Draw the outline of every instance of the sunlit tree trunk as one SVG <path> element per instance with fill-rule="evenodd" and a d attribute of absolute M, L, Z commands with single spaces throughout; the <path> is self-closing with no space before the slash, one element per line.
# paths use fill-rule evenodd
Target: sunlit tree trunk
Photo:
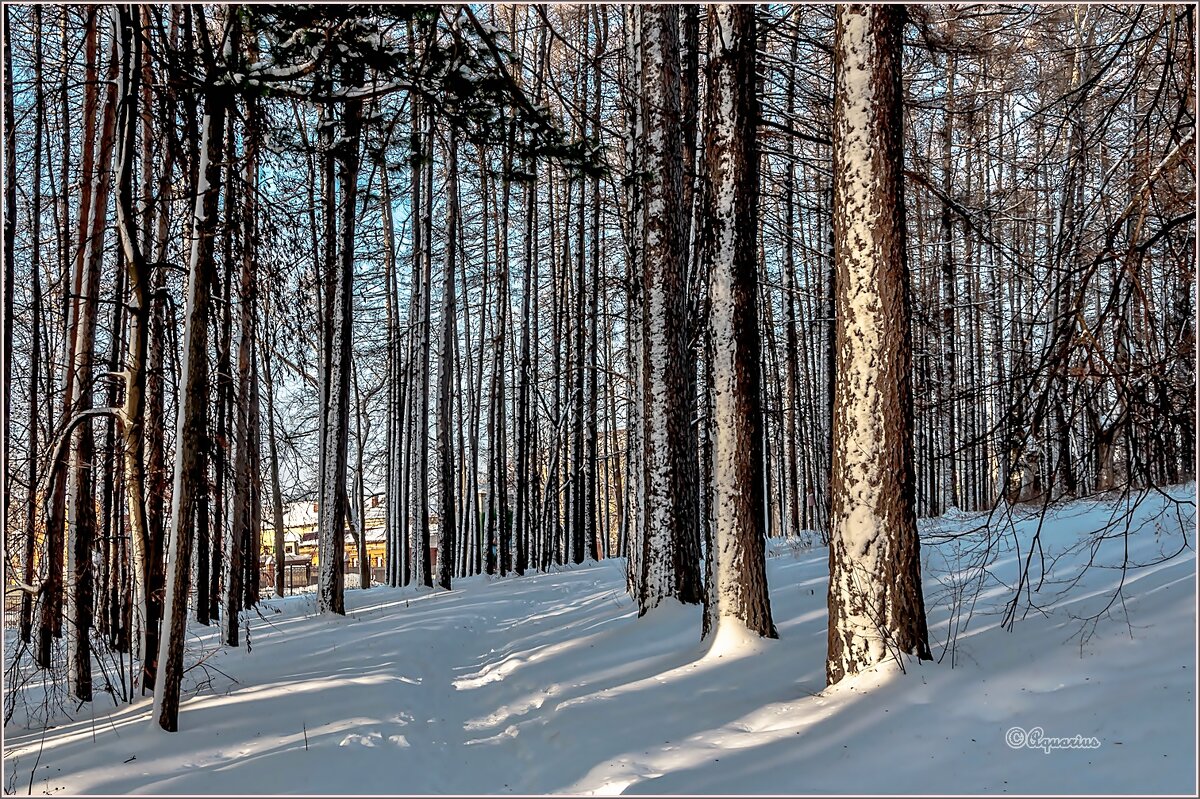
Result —
<path fill-rule="evenodd" d="M 841 5 L 836 9 L 834 125 L 833 129 L 835 262 L 837 266 L 837 370 L 833 428 L 834 448 L 831 539 L 829 550 L 829 641 L 826 679 L 831 684 L 900 652 L 930 658 L 920 575 L 919 542 L 915 524 L 912 422 L 910 318 L 903 201 L 902 48 L 903 8 L 895 6 Z"/>
<path fill-rule="evenodd" d="M 710 379 L 713 393 L 712 466 L 714 516 L 713 555 L 715 590 L 710 590 L 708 629 L 720 636 L 723 624 L 736 623 L 763 637 L 776 637 L 767 590 L 765 556 L 765 505 L 761 432 L 762 427 L 756 238 L 758 228 L 759 160 L 755 131 L 759 113 L 755 84 L 756 13 L 752 5 L 721 5 L 708 8 L 711 31 L 708 64 L 709 90 L 705 149 L 712 200 L 705 220 L 709 228 L 709 324 L 712 352 Z"/>

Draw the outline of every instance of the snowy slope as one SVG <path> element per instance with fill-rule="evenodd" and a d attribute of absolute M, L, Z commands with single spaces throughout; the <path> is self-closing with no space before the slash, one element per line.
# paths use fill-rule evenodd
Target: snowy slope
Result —
<path fill-rule="evenodd" d="M 1181 508 L 1151 493 L 1130 521 L 1128 543 L 1132 561 L 1149 564 L 1182 549 L 1175 558 L 1125 572 L 1125 594 L 1094 627 L 1082 620 L 1110 604 L 1126 544 L 1124 510 L 1113 503 L 1080 502 L 1055 510 L 1040 527 L 1048 575 L 1031 599 L 1043 608 L 1018 619 L 1012 632 L 998 628 L 1038 519 L 993 520 L 993 547 L 981 547 L 980 516 L 958 515 L 924 523 L 926 592 L 935 651 L 940 656 L 952 629 L 958 645 L 938 663 L 883 668 L 824 691 L 826 571 L 825 550 L 772 541 L 768 572 L 780 640 L 714 648 L 699 643 L 700 609 L 667 604 L 640 621 L 625 591 L 621 560 L 519 579 L 464 579 L 453 592 L 378 589 L 347 592 L 347 619 L 317 618 L 314 596 L 268 602 L 248 620 L 252 650 L 216 652 L 188 677 L 212 682 L 185 702 L 176 735 L 149 728 L 148 701 L 115 710 L 101 698 L 46 733 L 32 788 L 37 793 L 522 793 L 1193 792 L 1195 788 L 1195 549 L 1194 484 L 1169 492 L 1189 504 Z M 20 711 L 5 731 L 5 787 L 26 793 L 43 736 Z M 1100 748 L 1046 751 L 1005 745 L 1013 726 L 1054 736 L 1096 736 Z M 951 611 L 952 599 L 979 579 L 984 587 L 966 629 Z M 195 659 L 216 649 L 214 632 L 196 627 Z M 1108 527 L 1098 553 L 1074 545 Z M 988 570 L 969 568 L 981 556 Z"/>

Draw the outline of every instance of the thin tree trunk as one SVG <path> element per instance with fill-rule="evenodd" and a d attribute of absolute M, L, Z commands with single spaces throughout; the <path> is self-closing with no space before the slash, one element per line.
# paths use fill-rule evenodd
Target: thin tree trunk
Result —
<path fill-rule="evenodd" d="M 67 559 L 68 589 L 66 593 L 70 623 L 67 641 L 71 693 L 80 700 L 90 701 L 92 696 L 90 631 L 93 623 L 94 583 L 92 551 L 96 541 L 96 526 L 93 467 L 96 457 L 94 439 L 90 422 L 76 426 L 72 444 L 67 509 L 68 539 Z M 87 217 L 89 230 L 81 260 L 84 271 L 73 332 L 75 339 L 73 358 L 72 407 L 75 415 L 90 410 L 92 405 L 96 316 L 98 312 L 103 245 L 107 204 L 111 185 L 110 172 L 115 133 L 116 109 L 116 42 L 108 74 L 109 84 L 103 111 L 95 190 Z"/>
<path fill-rule="evenodd" d="M 42 147 L 45 118 L 42 75 L 42 7 L 33 6 L 35 114 L 33 201 L 31 273 L 32 303 L 27 470 L 28 496 L 25 537 L 23 551 L 24 580 L 27 585 L 34 584 L 37 525 L 38 422 L 39 418 L 38 398 L 41 360 L 42 315 L 41 280 L 41 210 Z M 6 436 L 9 432 L 7 422 L 11 410 L 8 388 L 11 384 L 11 337 L 13 313 L 14 260 L 12 238 L 6 238 L 5 309 L 5 425 L 3 429 Z M 15 228 L 15 127 L 9 124 L 7 145 L 6 236 L 11 236 Z M 26 644 L 31 643 L 33 619 L 33 593 L 23 592 L 19 614 L 19 639 Z M 12 82 L 8 11 L 7 6 L 4 10 L 5 19 L 6 119 L 12 119 Z M 8 475 L 7 452 L 5 446 L 3 474 Z M 5 487 L 5 495 L 11 498 L 12 492 Z"/>
<path fill-rule="evenodd" d="M 438 584 L 449 591 L 452 583 L 456 524 L 454 457 L 451 432 L 453 406 L 452 377 L 454 343 L 457 336 L 457 326 L 455 300 L 455 278 L 458 226 L 458 132 L 451 124 L 446 167 L 448 177 L 446 223 L 447 227 L 443 279 L 442 329 L 439 362 L 439 388 L 437 418 L 438 445 L 440 458 L 440 495 L 438 553 Z"/>
<path fill-rule="evenodd" d="M 279 470 L 279 462 L 274 401 L 274 378 L 272 368 L 272 348 L 275 340 L 268 334 L 264 344 L 263 354 L 266 400 L 268 449 L 270 462 L 270 475 L 272 491 L 272 511 L 275 595 L 282 598 L 286 592 L 286 571 L 285 524 L 282 493 Z M 270 330 L 273 326 L 267 325 L 263 329 Z"/>
<path fill-rule="evenodd" d="M 96 8 L 88 8 L 84 41 L 85 59 L 84 130 L 82 142 L 81 175 L 89 176 L 80 182 L 80 198 L 76 248 L 69 279 L 64 285 L 66 296 L 64 343 L 66 351 L 62 400 L 62 423 L 68 423 L 72 414 L 74 397 L 76 330 L 85 269 L 85 245 L 88 237 L 89 215 L 92 204 L 94 158 L 98 96 L 96 58 L 97 45 Z M 39 623 L 38 663 L 44 670 L 50 667 L 53 649 L 52 638 L 61 638 L 64 596 L 66 500 L 68 464 L 61 456 L 52 465 L 52 484 L 46 520 L 48 564 Z M 64 151 L 63 194 L 68 194 L 69 126 L 64 125 L 63 142 Z M 64 69 L 64 87 L 61 91 L 64 120 L 70 116 L 65 85 L 67 69 Z M 64 16 L 62 41 L 64 59 L 70 60 L 66 32 L 68 21 Z"/>
<path fill-rule="evenodd" d="M 161 671 L 155 683 L 153 718 L 165 731 L 177 731 L 186 629 L 187 604 L 191 571 L 193 504 L 205 481 L 204 461 L 199 454 L 207 447 L 206 412 L 208 396 L 207 342 L 210 283 L 215 269 L 212 240 L 216 219 L 223 153 L 224 99 L 211 94 L 205 98 L 205 117 L 200 148 L 201 153 L 194 213 L 184 334 L 183 383 L 180 387 L 181 401 L 177 423 L 174 483 L 172 494 L 172 529 L 168 557 L 164 620 L 166 627 L 160 643 L 158 659 Z"/>
<path fill-rule="evenodd" d="M 238 315 L 237 354 L 238 388 L 234 436 L 234 488 L 232 526 L 228 532 L 229 546 L 228 576 L 225 589 L 224 640 L 228 646 L 235 647 L 239 645 L 239 613 L 245 603 L 247 562 L 253 555 L 251 546 L 253 518 L 252 509 L 253 482 L 252 383 L 254 344 L 256 289 L 256 265 L 257 161 L 258 112 L 256 100 L 249 96 L 246 101 L 243 141 L 243 192 L 241 214 L 242 252 L 237 301 Z M 250 58 L 254 57 L 255 47 L 250 44 Z"/>

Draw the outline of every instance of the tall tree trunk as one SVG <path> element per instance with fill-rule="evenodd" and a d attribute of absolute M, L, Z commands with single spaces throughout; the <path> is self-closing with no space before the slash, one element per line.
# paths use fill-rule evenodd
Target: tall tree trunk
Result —
<path fill-rule="evenodd" d="M 829 642 L 826 677 L 831 684 L 899 652 L 930 658 L 920 575 L 919 544 L 915 523 L 912 429 L 910 310 L 905 246 L 902 111 L 902 30 L 905 12 L 900 6 L 838 5 L 835 38 L 835 103 L 833 128 L 835 259 L 837 266 L 838 361 L 835 400 L 831 538 L 829 550 Z"/>
<path fill-rule="evenodd" d="M 185 312 L 181 399 L 177 424 L 171 521 L 172 526 L 168 557 L 163 636 L 160 643 L 158 661 L 161 670 L 155 683 L 153 716 L 157 724 L 170 733 L 177 730 L 186 630 L 187 604 L 191 574 L 192 526 L 195 500 L 206 480 L 202 451 L 207 448 L 206 411 L 209 400 L 207 356 L 209 290 L 216 268 L 213 258 L 213 236 L 216 220 L 224 145 L 225 98 L 214 92 L 205 97 L 205 115 L 200 146 L 200 157 L 189 262 L 188 296 Z"/>
<path fill-rule="evenodd" d="M 508 320 L 508 249 L 507 243 L 509 206 L 508 177 L 501 179 L 503 196 L 499 205 L 503 208 L 502 217 L 496 224 L 497 234 L 495 316 L 490 339 L 481 334 L 480 375 L 483 368 L 483 345 L 490 341 L 492 358 L 488 411 L 489 460 L 488 465 L 487 532 L 488 548 L 496 547 L 496 560 L 491 569 L 505 576 L 512 567 L 511 542 L 509 538 L 507 484 L 505 363 Z M 485 252 L 483 266 L 486 282 L 488 265 L 486 254 L 489 182 L 481 183 L 484 206 L 483 237 Z M 511 146 L 506 143 L 502 169 L 504 175 L 511 172 Z M 481 309 L 481 316 L 487 316 L 486 287 Z M 509 125 L 509 137 L 513 133 Z"/>
<path fill-rule="evenodd" d="M 221 611 L 222 598 L 240 595 L 242 554 L 241 526 L 237 517 L 236 457 L 237 401 L 233 370 L 234 289 L 235 237 L 239 232 L 236 217 L 238 209 L 237 196 L 241 182 L 235 168 L 237 137 L 235 113 L 226 113 L 227 162 L 223 171 L 224 179 L 222 242 L 222 260 L 226 266 L 215 285 L 218 292 L 215 303 L 219 325 L 216 344 L 216 430 L 211 450 L 213 466 L 211 529 L 205 516 L 197 526 L 197 581 L 196 614 L 198 622 L 208 625 L 231 614 Z M 231 41 L 231 46 L 240 48 L 240 41 Z M 237 27 L 232 34 L 240 39 Z"/>
<path fill-rule="evenodd" d="M 94 582 L 92 551 L 96 542 L 96 523 L 93 466 L 96 459 L 95 443 L 90 422 L 76 426 L 72 441 L 67 504 L 68 543 L 67 556 L 68 589 L 66 593 L 70 626 L 67 638 L 71 693 L 80 700 L 90 701 L 92 694 L 90 633 L 93 618 Z M 105 221 L 111 182 L 110 173 L 115 131 L 116 105 L 116 43 L 108 73 L 109 84 L 103 112 L 95 188 L 87 216 L 89 230 L 82 256 L 83 273 L 74 329 L 72 408 L 75 415 L 92 409 L 95 330 L 98 310 Z"/>
<path fill-rule="evenodd" d="M 570 560 L 574 563 L 581 563 L 585 556 L 585 519 L 590 510 L 586 508 L 585 415 L 586 374 L 585 367 L 587 357 L 585 341 L 586 319 L 586 220 L 587 192 L 585 182 L 581 179 L 568 182 L 568 191 L 578 184 L 579 198 L 575 208 L 575 262 L 571 275 L 574 292 L 572 297 L 574 308 L 570 316 L 572 330 L 570 334 L 574 358 L 570 363 L 571 382 L 568 387 L 571 411 L 570 478 L 567 483 L 570 509 L 568 519 Z M 578 108 L 578 134 L 581 139 L 586 138 L 589 94 L 588 89 L 589 75 L 585 70 L 587 41 L 586 10 L 581 16 L 575 101 Z"/>
<path fill-rule="evenodd" d="M 756 141 L 758 106 L 755 84 L 756 21 L 753 5 L 722 5 L 710 7 L 709 86 L 706 145 L 711 198 L 709 213 L 709 326 L 712 344 L 711 380 L 714 400 L 712 465 L 715 518 L 713 541 L 715 590 L 711 590 L 708 612 L 717 635 L 730 619 L 762 637 L 777 637 L 771 614 L 765 567 L 765 506 L 761 427 L 760 345 L 757 308 L 757 256 L 759 156 Z"/>
<path fill-rule="evenodd" d="M 143 660 L 143 686 L 153 686 L 155 660 L 147 644 L 149 630 L 146 593 L 150 584 L 152 549 L 146 506 L 145 432 L 147 367 L 150 313 L 151 307 L 147 254 L 144 249 L 145 233 L 136 229 L 133 190 L 133 163 L 136 139 L 138 93 L 140 88 L 142 48 L 136 45 L 141 27 L 141 20 L 133 6 L 122 5 L 117 8 L 121 56 L 121 99 L 119 113 L 118 147 L 117 224 L 127 272 L 128 292 L 128 336 L 125 363 L 125 402 L 120 414 L 124 460 L 124 476 L 129 522 L 134 614 L 140 629 L 134 654 Z M 149 149 L 150 140 L 142 144 Z"/>
<path fill-rule="evenodd" d="M 404 428 L 406 441 L 402 480 L 406 491 L 404 517 L 409 527 L 400 534 L 401 551 L 399 555 L 400 585 L 408 585 L 414 574 L 415 554 L 423 535 L 427 535 L 428 508 L 424 466 L 420 459 L 420 442 L 427 433 L 416 421 L 422 411 L 419 398 L 426 390 L 422 387 L 427 379 L 427 370 L 420 368 L 423 356 L 421 346 L 426 320 L 421 317 L 422 298 L 427 290 L 423 282 L 425 235 L 423 213 L 424 140 L 422 126 L 425 115 L 420 97 L 413 97 L 410 124 L 410 211 L 412 219 L 412 263 L 411 296 L 409 306 L 409 337 L 406 370 L 406 394 Z M 416 38 L 411 22 L 408 27 L 410 57 L 416 57 Z M 426 337 L 424 352 L 428 350 Z"/>
<path fill-rule="evenodd" d="M 957 278 L 954 251 L 954 217 L 948 204 L 943 203 L 940 219 L 942 252 L 941 267 L 942 296 L 941 301 L 942 347 L 942 375 L 938 382 L 940 398 L 938 415 L 948 483 L 944 490 L 951 507 L 965 508 L 960 483 L 958 442 L 959 424 L 957 378 Z M 942 141 L 942 190 L 950 197 L 954 172 L 953 147 L 956 64 L 955 55 L 951 52 L 947 57 L 946 92 Z M 935 507 L 944 507 L 943 503 L 939 500 Z"/>
<path fill-rule="evenodd" d="M 42 6 L 33 6 L 35 120 L 31 276 L 32 302 L 27 469 L 28 500 L 23 555 L 23 581 L 31 586 L 35 579 L 35 555 L 37 535 L 37 502 L 39 391 L 42 328 L 41 267 L 41 168 L 45 113 L 42 70 Z M 9 433 L 11 370 L 14 268 L 13 240 L 6 237 L 5 264 L 5 336 L 4 413 L 5 423 L 1 429 L 6 437 Z M 15 226 L 15 126 L 8 125 L 7 136 L 6 236 L 11 236 Z M 33 593 L 22 593 L 19 615 L 19 639 L 26 644 L 31 643 L 33 619 Z M 5 67 L 6 71 L 5 108 L 6 119 L 13 119 L 11 62 L 8 11 L 5 7 Z M 3 475 L 8 475 L 8 448 L 4 447 Z M 6 498 L 13 495 L 6 484 L 4 490 Z"/>
<path fill-rule="evenodd" d="M 238 389 L 234 433 L 234 487 L 232 525 L 228 532 L 228 576 L 225 588 L 225 606 L 222 620 L 226 645 L 233 647 L 239 646 L 239 616 L 247 586 L 246 562 L 252 558 L 252 497 L 254 489 L 253 461 L 252 404 L 256 287 L 256 229 L 258 156 L 257 152 L 258 110 L 255 98 L 247 97 L 243 141 L 243 159 L 241 225 L 241 266 L 237 296 L 238 321 L 237 336 Z M 250 56 L 253 60 L 255 48 L 251 44 Z"/>
<path fill-rule="evenodd" d="M 458 132 L 451 124 L 446 167 L 448 177 L 446 223 L 446 244 L 444 257 L 441 348 L 439 358 L 439 386 L 437 420 L 438 447 L 440 458 L 440 496 L 438 550 L 438 584 L 447 590 L 451 588 L 454 564 L 454 549 L 456 533 L 456 520 L 454 458 L 451 430 L 453 408 L 452 377 L 454 345 L 457 334 L 457 325 L 455 301 L 455 279 L 458 227 Z"/>
<path fill-rule="evenodd" d="M 422 229 L 423 248 L 413 250 L 415 257 L 419 259 L 421 293 L 418 353 L 420 358 L 418 367 L 414 372 L 419 387 L 413 413 L 415 456 L 416 467 L 413 471 L 414 487 L 417 493 L 415 512 L 417 518 L 412 541 L 412 563 L 413 579 L 420 585 L 432 588 L 433 578 L 431 565 L 428 485 L 429 471 L 429 385 L 431 342 L 432 232 L 434 127 L 433 109 L 423 107 L 424 124 L 421 179 L 421 204 L 416 207 Z"/>
<path fill-rule="evenodd" d="M 66 425 L 72 414 L 76 370 L 71 366 L 75 361 L 76 338 L 73 334 L 78 323 L 79 298 L 82 293 L 85 267 L 84 259 L 93 189 L 92 173 L 94 164 L 98 95 L 96 59 L 97 43 L 96 8 L 88 8 L 84 41 L 85 61 L 84 129 L 82 141 L 81 174 L 89 177 L 80 181 L 80 210 L 77 222 L 76 247 L 69 277 L 64 283 L 66 314 L 64 336 L 66 353 L 62 397 L 62 421 Z M 67 464 L 60 455 L 51 463 L 52 480 L 46 520 L 47 556 L 48 563 L 40 614 L 37 659 L 40 667 L 50 668 L 53 649 L 52 638 L 60 638 L 62 634 L 66 508 Z M 63 196 L 68 195 L 69 124 L 63 128 L 64 165 L 63 178 Z M 66 33 L 68 19 L 64 16 L 62 46 L 64 60 L 71 61 Z M 64 119 L 70 118 L 65 81 L 68 70 L 64 69 L 64 86 L 61 92 Z M 64 249 L 64 273 L 68 260 Z"/>
<path fill-rule="evenodd" d="M 788 136 L 786 143 L 786 174 L 784 180 L 784 213 L 785 239 L 784 243 L 785 277 L 787 389 L 786 434 L 787 462 L 787 489 L 790 512 L 788 530 L 789 535 L 795 536 L 810 523 L 807 516 L 807 504 L 800 494 L 797 415 L 801 396 L 799 360 L 800 356 L 796 309 L 797 295 L 795 253 L 797 246 L 796 233 L 795 136 Z M 796 87 L 796 62 L 799 57 L 799 44 L 802 27 L 797 25 L 791 39 L 788 65 L 785 113 L 790 121 L 795 113 Z M 811 494 L 814 485 L 806 480 L 806 492 Z"/>
<path fill-rule="evenodd" d="M 11 36 L 11 18 L 6 5 L 3 10 L 4 104 L 5 133 L 4 263 L 3 282 L 3 326 L 0 356 L 3 366 L 2 402 L 0 402 L 0 433 L 4 438 L 5 445 L 0 448 L 0 490 L 4 494 L 0 500 L 0 508 L 6 521 L 9 517 L 9 503 L 12 495 L 9 462 L 9 453 L 11 406 L 12 368 L 15 292 L 15 246 L 17 210 L 16 179 L 16 126 L 11 122 L 15 117 Z M 7 552 L 12 546 L 6 524 L 5 546 Z M 35 501 L 32 480 L 29 486 L 31 506 Z M 40 88 L 40 73 L 36 83 Z M 40 126 L 37 138 L 40 144 Z M 34 164 L 40 170 L 40 161 Z"/>
<path fill-rule="evenodd" d="M 145 616 L 136 622 L 140 627 L 138 640 L 141 644 L 142 672 L 141 689 L 152 691 L 156 672 L 165 585 L 165 499 L 168 495 L 168 473 L 165 461 L 164 410 L 165 378 L 164 371 L 167 343 L 165 270 L 157 267 L 151 274 L 152 295 L 150 309 L 149 349 L 147 360 L 144 437 L 146 488 L 143 493 L 146 504 L 145 601 Z M 157 186 L 158 210 L 153 241 L 153 261 L 162 262 L 166 257 L 171 216 L 170 189 L 172 185 L 178 133 L 174 120 L 174 92 L 170 89 L 160 95 L 158 118 L 163 121 L 166 142 Z M 171 9 L 170 40 L 173 47 L 177 44 L 180 10 L 177 6 Z M 143 113 L 149 118 L 154 112 L 147 102 Z M 143 79 L 143 88 L 147 90 L 153 81 Z M 149 181 L 149 169 L 143 179 Z M 134 610 L 138 607 L 135 597 Z"/>
<path fill-rule="evenodd" d="M 587 429 L 585 435 L 585 459 L 587 486 L 584 498 L 585 512 L 584 545 L 586 556 L 598 560 L 602 557 L 597 527 L 597 513 L 606 513 L 606 507 L 598 505 L 598 448 L 599 374 L 598 363 L 600 347 L 598 337 L 599 300 L 602 289 L 600 274 L 601 250 L 602 243 L 600 225 L 601 205 L 600 176 L 598 170 L 590 176 L 590 259 L 589 332 L 588 364 Z M 591 64 L 591 87 L 593 92 L 591 102 L 591 130 L 593 141 L 601 141 L 600 121 L 602 117 L 601 56 L 607 37 L 601 22 L 601 14 L 607 22 L 607 8 L 592 6 L 592 12 L 595 35 Z"/>
<path fill-rule="evenodd" d="M 338 280 L 335 293 L 332 316 L 333 334 L 332 345 L 326 356 L 326 373 L 329 384 L 329 400 L 323 422 L 328 450 L 324 461 L 323 500 L 321 507 L 319 567 L 319 602 L 322 611 L 344 615 L 344 544 L 347 513 L 346 483 L 348 458 L 352 338 L 355 222 L 357 215 L 357 186 L 361 126 L 361 101 L 348 101 L 345 106 L 343 139 L 340 144 L 341 223 Z M 359 86 L 362 75 L 350 67 L 343 75 L 343 82 L 350 86 Z"/>
<path fill-rule="evenodd" d="M 531 176 L 525 187 L 524 266 L 524 279 L 522 293 L 521 340 L 518 361 L 518 379 L 515 440 L 516 452 L 515 545 L 515 572 L 522 576 L 528 567 L 528 541 L 531 512 L 531 481 L 538 478 L 534 473 L 532 460 L 535 456 L 530 440 L 537 418 L 531 419 L 531 320 L 532 294 L 536 291 L 538 266 L 536 244 L 539 232 L 536 228 L 537 196 L 537 181 L 536 161 L 530 158 L 526 165 L 526 172 Z"/>
<path fill-rule="evenodd" d="M 685 263 L 681 256 L 682 140 L 680 125 L 679 25 L 676 7 L 641 7 L 643 52 L 642 87 L 646 135 L 643 194 L 646 205 L 643 276 L 644 382 L 644 430 L 646 514 L 640 567 L 645 575 L 639 600 L 642 615 L 670 596 L 689 604 L 701 601 L 698 554 L 690 546 L 695 534 L 687 465 L 692 447 L 687 380 L 682 366 L 691 355 L 686 333 Z"/>
<path fill-rule="evenodd" d="M 641 40 L 641 9 L 623 5 L 622 14 L 627 32 L 624 59 L 627 86 L 625 92 L 625 170 L 631 189 L 625 192 L 627 206 L 625 212 L 630 221 L 626 229 L 626 350 L 627 370 L 630 377 L 626 409 L 626 458 L 628 500 L 625 504 L 627 515 L 623 522 L 622 553 L 627 559 L 627 590 L 640 601 L 643 591 L 644 574 L 641 564 L 645 529 L 644 388 L 642 377 L 644 373 L 643 268 L 645 232 L 645 214 L 640 183 L 643 157 L 642 132 L 644 120 L 641 98 L 642 51 Z"/>
<path fill-rule="evenodd" d="M 334 409 L 332 359 L 337 336 L 334 311 L 338 267 L 336 181 L 335 123 L 331 104 L 321 105 L 318 135 L 318 153 L 320 168 L 322 239 L 322 257 L 318 265 L 320 293 L 319 312 L 321 339 L 319 364 L 320 384 L 318 458 L 318 597 L 322 610 L 331 605 L 341 589 L 344 549 L 344 533 L 340 526 L 335 531 L 332 527 L 334 514 L 342 493 L 338 487 L 330 484 L 330 477 L 337 465 L 330 460 L 335 446 L 329 439 Z M 332 89 L 333 78 L 322 74 L 315 83 L 327 89 Z"/>

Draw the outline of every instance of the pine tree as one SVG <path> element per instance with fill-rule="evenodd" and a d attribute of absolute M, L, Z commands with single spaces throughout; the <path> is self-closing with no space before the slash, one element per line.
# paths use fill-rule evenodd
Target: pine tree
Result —
<path fill-rule="evenodd" d="M 758 108 L 755 86 L 756 23 L 753 5 L 716 5 L 708 9 L 711 32 L 708 65 L 708 104 L 705 148 L 710 200 L 708 212 L 709 326 L 712 353 L 713 431 L 712 475 L 715 524 L 713 545 L 714 583 L 709 592 L 707 631 L 715 631 L 725 619 L 735 620 L 763 637 L 778 637 L 771 616 L 766 579 L 765 550 L 765 507 L 761 427 L 760 341 L 757 308 L 757 273 L 756 232 L 758 228 L 759 156 L 755 140 Z"/>
<path fill-rule="evenodd" d="M 687 380 L 682 366 L 690 356 L 686 332 L 686 294 L 681 232 L 683 176 L 680 93 L 680 61 L 678 8 L 671 6 L 641 7 L 643 116 L 645 121 L 643 179 L 644 225 L 642 303 L 643 348 L 642 379 L 644 386 L 643 435 L 646 512 L 641 537 L 639 610 L 643 615 L 669 596 L 688 603 L 701 601 L 698 557 L 680 562 L 676 553 L 686 550 L 696 524 L 686 470 L 691 442 Z"/>
<path fill-rule="evenodd" d="M 900 652 L 930 658 L 921 584 L 913 473 L 910 319 L 903 199 L 902 76 L 902 10 L 901 6 L 838 5 L 835 40 L 835 99 L 833 136 L 835 261 L 837 265 L 837 373 L 833 430 L 834 450 L 831 535 L 829 550 L 829 643 L 826 679 L 831 684 Z"/>

